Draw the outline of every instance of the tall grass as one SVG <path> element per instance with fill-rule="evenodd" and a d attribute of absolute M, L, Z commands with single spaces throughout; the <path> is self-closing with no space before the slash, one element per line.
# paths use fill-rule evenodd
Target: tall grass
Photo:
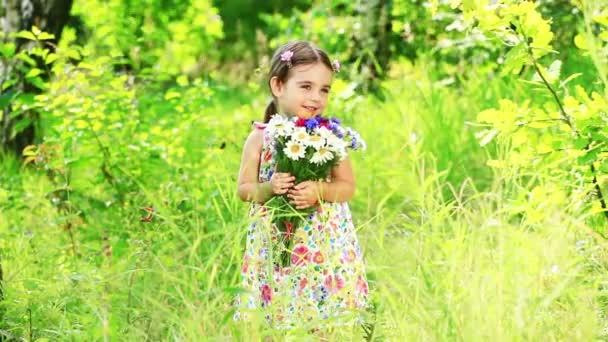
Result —
<path fill-rule="evenodd" d="M 385 85 L 391 90 L 387 102 L 364 98 L 345 119 L 368 139 L 368 152 L 352 155 L 358 187 L 351 206 L 366 263 L 372 300 L 377 310 L 373 320 L 375 340 L 485 341 L 490 340 L 591 340 L 601 335 L 606 267 L 605 243 L 580 219 L 549 197 L 532 199 L 518 172 L 491 170 L 485 165 L 488 155 L 501 152 L 477 147 L 472 126 L 466 125 L 480 109 L 494 106 L 505 91 L 516 97 L 521 90 L 508 79 L 481 79 L 458 86 L 444 86 L 420 68 L 406 66 Z M 234 98 L 230 92 L 218 93 L 213 103 L 188 127 L 185 161 L 178 170 L 168 164 L 151 161 L 138 190 L 124 205 L 94 206 L 81 197 L 74 197 L 86 214 L 74 234 L 79 257 L 72 254 L 72 240 L 61 224 L 74 217 L 61 216 L 46 195 L 54 188 L 42 173 L 20 168 L 15 160 L 4 156 L 0 165 L 3 170 L 0 187 L 0 234 L 6 298 L 1 304 L 0 330 L 14 337 L 75 340 L 257 340 L 265 336 L 282 336 L 258 320 L 248 324 L 232 322 L 232 300 L 239 289 L 239 271 L 247 223 L 246 204 L 239 201 L 235 192 L 241 145 L 249 130 L 248 121 L 260 119 L 264 101 L 253 98 Z M 334 340 L 360 340 L 364 334 L 361 328 L 330 332 Z M 142 206 L 153 205 L 157 211 L 152 222 L 141 222 Z M 305 331 L 293 331 L 290 338 L 304 338 Z"/>

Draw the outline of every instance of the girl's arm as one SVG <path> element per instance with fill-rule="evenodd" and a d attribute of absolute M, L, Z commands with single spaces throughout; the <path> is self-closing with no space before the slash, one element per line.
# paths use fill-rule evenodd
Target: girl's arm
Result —
<path fill-rule="evenodd" d="M 238 195 L 241 200 L 262 203 L 267 202 L 272 196 L 276 195 L 285 194 L 294 184 L 295 178 L 288 173 L 274 172 L 269 182 L 258 183 L 260 159 L 263 143 L 263 131 L 259 130 L 254 130 L 248 137 L 244 146 L 238 180 Z"/>
<path fill-rule="evenodd" d="M 260 161 L 260 156 L 263 144 L 263 130 L 254 129 L 249 135 L 244 144 L 238 179 L 238 195 L 241 200 L 251 202 L 264 203 L 273 196 L 272 188 L 269 182 L 262 183 L 258 183 L 258 177 Z"/>
<path fill-rule="evenodd" d="M 354 194 L 356 186 L 353 172 L 350 160 L 346 158 L 334 167 L 331 172 L 331 182 L 322 181 L 317 183 L 318 187 L 319 197 L 324 200 L 330 202 L 345 202 L 350 200 Z"/>

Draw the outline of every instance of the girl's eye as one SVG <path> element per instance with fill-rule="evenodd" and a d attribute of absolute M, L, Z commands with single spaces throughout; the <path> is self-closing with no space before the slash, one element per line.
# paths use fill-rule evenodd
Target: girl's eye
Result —
<path fill-rule="evenodd" d="M 329 93 L 329 89 L 323 89 L 322 91 L 325 93 Z"/>
<path fill-rule="evenodd" d="M 308 90 L 312 89 L 311 88 L 311 86 L 309 85 L 303 85 L 302 88 Z"/>

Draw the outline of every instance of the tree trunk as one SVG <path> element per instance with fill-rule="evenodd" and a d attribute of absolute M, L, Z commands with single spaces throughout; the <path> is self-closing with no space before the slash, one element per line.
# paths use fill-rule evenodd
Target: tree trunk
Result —
<path fill-rule="evenodd" d="M 32 48 L 36 43 L 30 40 L 9 38 L 7 34 L 24 30 L 31 31 L 33 24 L 41 30 L 53 34 L 56 38 L 45 42 L 52 43 L 44 46 L 52 52 L 60 38 L 64 26 L 68 20 L 73 0 L 0 0 L 0 25 L 4 31 L 1 38 L 5 43 L 11 40 L 16 44 L 16 52 Z M 11 118 L 11 107 L 10 103 L 2 109 L 2 119 L 0 123 L 0 149 L 14 153 L 18 158 L 26 146 L 34 143 L 36 136 L 36 128 L 39 115 L 34 111 L 27 111 Z M 39 93 L 39 89 L 25 81 L 25 77 L 20 72 L 16 66 L 19 60 L 14 59 L 2 59 L 0 63 L 0 85 L 11 79 L 18 79 L 17 83 L 7 89 L 2 90 L 2 97 L 10 92 L 21 93 Z M 31 124 L 11 138 L 15 123 L 27 118 L 32 119 Z M 0 301 L 4 298 L 3 285 L 3 274 L 0 262 Z M 44 70 L 43 62 L 37 60 L 40 69 Z M 0 250 L 0 261 L 2 256 Z"/>
<path fill-rule="evenodd" d="M 363 78 L 363 82 L 362 86 L 365 91 L 379 92 L 379 82 L 385 75 L 389 67 L 390 51 L 390 37 L 392 29 L 391 14 L 392 0 L 359 0 L 357 8 L 358 16 L 361 23 L 361 33 L 356 41 L 357 51 L 358 55 L 353 57 L 360 59 L 359 70 Z"/>
<path fill-rule="evenodd" d="M 44 41 L 48 43 L 45 47 L 52 52 L 60 38 L 62 30 L 68 20 L 73 0 L 2 0 L 0 23 L 3 29 L 3 41 L 7 42 L 11 40 L 16 44 L 16 51 L 28 50 L 35 46 L 35 42 L 20 38 L 9 38 L 7 34 L 24 30 L 31 31 L 33 24 L 41 30 L 53 34 L 56 39 Z M 24 147 L 35 142 L 36 130 L 39 115 L 34 111 L 27 111 L 13 118 L 10 117 L 11 109 L 10 104 L 2 109 L 2 120 L 0 124 L 0 145 L 2 149 L 13 153 L 19 157 Z M 15 64 L 21 61 L 13 59 L 4 59 L 0 64 L 0 85 L 9 79 L 16 79 L 20 80 L 15 85 L 2 91 L 4 95 L 11 91 L 18 93 L 39 93 L 38 88 L 26 82 L 22 74 L 17 69 Z M 31 123 L 13 137 L 11 137 L 15 123 L 27 118 L 31 119 Z M 45 70 L 42 61 L 37 61 L 40 69 Z"/>

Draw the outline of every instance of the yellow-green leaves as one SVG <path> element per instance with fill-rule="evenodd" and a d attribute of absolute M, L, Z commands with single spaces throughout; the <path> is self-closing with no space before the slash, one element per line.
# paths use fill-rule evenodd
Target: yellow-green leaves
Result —
<path fill-rule="evenodd" d="M 25 30 L 15 33 L 14 36 L 17 37 L 25 39 L 34 41 L 45 40 L 50 40 L 55 39 L 55 35 L 45 32 L 41 31 L 38 27 L 34 25 L 31 30 L 32 31 L 25 31 Z"/>
<path fill-rule="evenodd" d="M 525 112 L 527 109 L 527 103 L 524 104 L 522 109 L 514 102 L 510 100 L 506 99 L 501 99 L 499 102 L 500 107 L 497 109 L 492 108 L 485 110 L 481 112 L 477 115 L 477 121 L 491 124 L 496 126 L 500 129 L 512 126 L 520 112 Z"/>

